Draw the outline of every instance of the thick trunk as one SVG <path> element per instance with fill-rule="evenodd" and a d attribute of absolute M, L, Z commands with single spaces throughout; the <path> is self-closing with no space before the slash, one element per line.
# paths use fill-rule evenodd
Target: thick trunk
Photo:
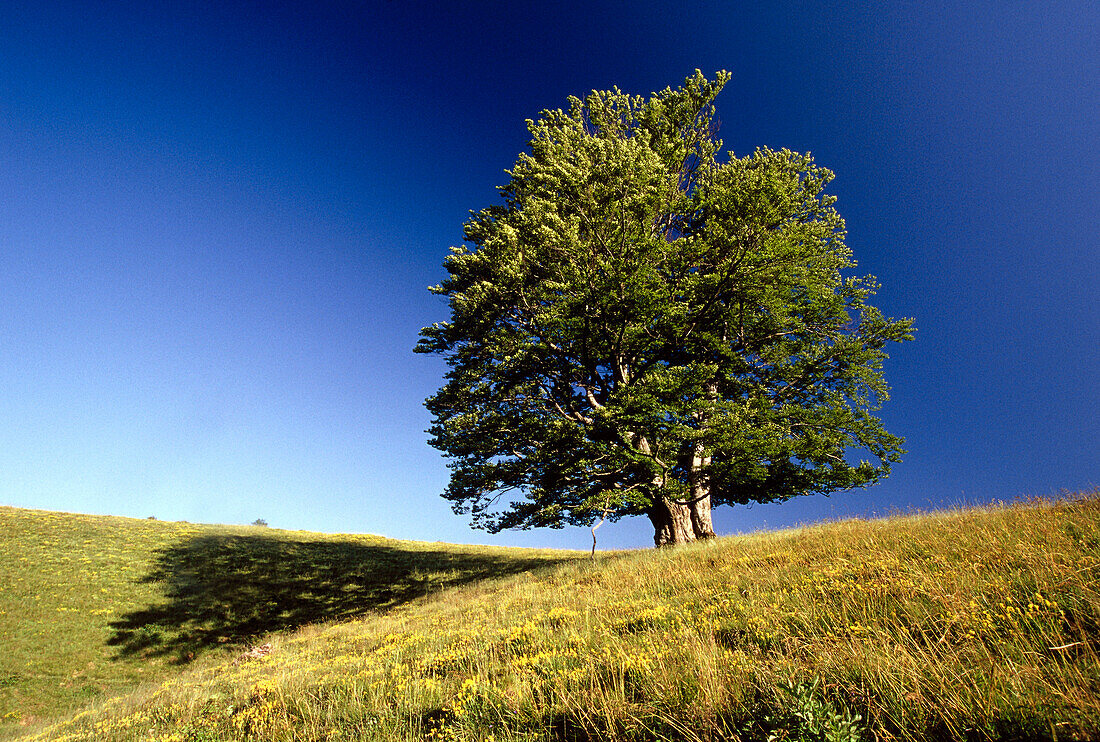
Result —
<path fill-rule="evenodd" d="M 689 506 L 669 501 L 662 497 L 658 497 L 647 513 L 655 529 L 654 541 L 657 548 L 688 543 L 696 539 Z"/>
<path fill-rule="evenodd" d="M 703 447 L 700 443 L 696 448 L 692 458 L 692 464 L 689 505 L 691 524 L 696 539 L 709 539 L 715 537 L 711 513 L 710 483 L 707 469 L 711 462 L 711 457 L 706 455 Z"/>
<path fill-rule="evenodd" d="M 713 528 L 713 524 L 711 514 L 711 500 L 709 495 L 701 499 L 693 501 L 689 506 L 691 524 L 695 538 L 700 540 L 714 538 L 716 535 Z"/>
<path fill-rule="evenodd" d="M 696 540 L 691 523 L 691 515 L 688 506 L 668 500 L 659 494 L 655 494 L 653 502 L 647 513 L 655 529 L 654 542 L 658 548 L 690 542 Z M 664 488 L 667 471 L 653 452 L 646 437 L 638 434 L 633 441 L 639 452 L 651 457 L 663 470 L 653 481 L 654 490 L 658 493 Z"/>

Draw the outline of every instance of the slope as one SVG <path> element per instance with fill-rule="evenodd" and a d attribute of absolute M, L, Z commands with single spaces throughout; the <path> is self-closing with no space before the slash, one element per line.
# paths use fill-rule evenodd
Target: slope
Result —
<path fill-rule="evenodd" d="M 270 654 L 199 666 L 166 682 L 95 706 L 32 737 L 37 740 L 483 740 L 620 740 L 1095 739 L 1100 733 L 1100 501 L 1094 497 L 840 523 L 716 540 L 679 549 L 610 555 L 426 593 L 387 611 L 272 636 Z"/>
<path fill-rule="evenodd" d="M 9 736 L 40 720 L 178 673 L 186 665 L 238 655 L 258 636 L 308 624 L 385 611 L 429 593 L 464 583 L 514 573 L 570 558 L 566 553 L 397 541 L 369 535 L 335 536 L 253 527 L 214 526 L 15 509 L 0 506 L 0 737 Z"/>

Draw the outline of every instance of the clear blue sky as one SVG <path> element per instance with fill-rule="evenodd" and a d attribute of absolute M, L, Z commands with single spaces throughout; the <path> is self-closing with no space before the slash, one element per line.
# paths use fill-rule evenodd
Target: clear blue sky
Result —
<path fill-rule="evenodd" d="M 588 547 L 583 529 L 490 535 L 470 530 L 439 496 L 448 475 L 443 457 L 426 445 L 424 399 L 440 385 L 444 362 L 411 353 L 420 327 L 446 318 L 445 303 L 427 293 L 469 210 L 489 205 L 527 139 L 523 120 L 597 87 L 645 94 L 680 82 L 696 68 L 734 73 L 717 103 L 726 147 L 742 155 L 761 145 L 811 151 L 838 175 L 833 185 L 861 273 L 874 273 L 884 285 L 876 303 L 889 315 L 915 317 L 918 341 L 895 348 L 886 370 L 894 395 L 882 412 L 889 431 L 905 436 L 909 453 L 887 481 L 869 490 L 717 512 L 717 529 L 727 533 L 801 521 L 1089 488 L 1100 482 L 1100 4 L 1082 2 L 758 3 L 518 2 L 78 3 L 6 1 L 0 31 L 0 505 L 241 524 L 262 517 L 278 528 L 371 533 L 415 540 Z M 601 547 L 651 545 L 649 523 L 624 521 L 601 529 Z"/>

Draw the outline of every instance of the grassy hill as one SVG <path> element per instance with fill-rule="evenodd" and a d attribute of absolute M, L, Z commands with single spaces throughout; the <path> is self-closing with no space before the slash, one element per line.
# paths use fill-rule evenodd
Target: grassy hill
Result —
<path fill-rule="evenodd" d="M 157 677 L 134 692 L 95 704 L 51 727 L 23 730 L 42 740 L 484 740 L 682 739 L 686 740 L 1097 739 L 1100 733 L 1100 502 L 1094 497 L 1059 503 L 1043 503 L 839 523 L 725 539 L 674 550 L 603 555 L 594 563 L 572 555 L 398 543 L 366 537 L 331 537 L 0 510 L 41 545 L 25 563 L 5 545 L 4 572 L 36 580 L 38 592 L 2 593 L 4 632 L 25 635 L 24 663 L 43 652 L 51 625 L 84 627 L 52 644 L 58 668 L 79 648 L 97 658 L 82 678 L 117 678 L 95 694 L 132 684 L 140 671 Z M 79 699 L 31 677 L 27 667 L 5 656 L 6 700 L 46 706 Z M 306 622 L 313 625 L 267 636 L 271 651 L 243 657 L 239 645 L 262 630 L 281 630 Z M 99 574 L 68 590 L 58 582 L 93 573 L 83 560 L 90 558 Z M 106 553 L 120 539 L 142 545 Z M 45 554 L 66 555 L 65 564 L 47 565 Z M 97 623 L 94 611 L 116 611 Z"/>
<path fill-rule="evenodd" d="M 180 673 L 185 667 L 237 656 L 260 636 L 309 624 L 381 612 L 450 587 L 520 572 L 573 557 L 569 553 L 396 541 L 374 536 L 335 536 L 252 527 L 213 526 L 26 510 L 0 507 L 0 739 L 17 735 L 42 720 Z"/>

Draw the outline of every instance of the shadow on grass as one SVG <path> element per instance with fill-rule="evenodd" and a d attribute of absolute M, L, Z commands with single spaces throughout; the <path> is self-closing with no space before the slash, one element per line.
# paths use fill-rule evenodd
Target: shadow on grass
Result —
<path fill-rule="evenodd" d="M 163 550 L 142 583 L 163 583 L 164 602 L 125 614 L 110 624 L 113 633 L 108 643 L 119 648 L 118 657 L 173 655 L 177 662 L 186 662 L 212 647 L 241 645 L 262 634 L 327 620 L 344 619 L 391 608 L 444 588 L 551 566 L 569 559 L 486 553 L 455 547 L 408 549 L 346 541 L 298 541 L 276 534 L 202 536 Z"/>

